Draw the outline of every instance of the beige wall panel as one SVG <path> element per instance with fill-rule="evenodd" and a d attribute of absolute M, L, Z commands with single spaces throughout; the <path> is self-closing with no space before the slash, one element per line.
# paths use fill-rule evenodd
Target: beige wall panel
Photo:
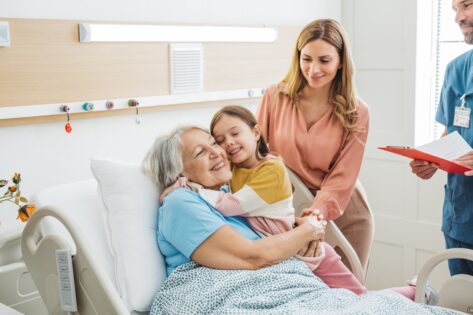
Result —
<path fill-rule="evenodd" d="M 78 22 L 73 21 L 12 19 L 0 18 L 10 23 L 11 48 L 0 48 L 0 107 L 87 101 L 122 98 L 134 98 L 169 94 L 169 43 L 80 43 L 78 37 Z M 293 47 L 299 27 L 277 27 L 279 33 L 277 41 L 273 43 L 220 43 L 204 44 L 204 91 L 216 91 L 260 87 L 264 88 L 282 79 L 289 66 Z M 0 116 L 0 126 L 60 120 L 64 118 L 43 117 L 2 120 Z M 128 111 L 116 110 L 105 113 L 91 113 L 73 115 L 79 118 L 92 118 L 107 115 L 121 114 Z M 158 110 L 169 109 L 161 106 Z M 242 103 L 236 100 L 231 103 Z"/>
<path fill-rule="evenodd" d="M 44 104 L 71 101 L 80 101 L 123 97 L 159 95 L 168 93 L 168 52 L 166 44 L 158 43 L 78 43 L 78 22 L 68 21 L 27 20 L 6 20 L 10 22 L 11 34 L 11 47 L 0 49 L 0 69 L 2 69 L 0 77 L 0 106 Z"/>
<path fill-rule="evenodd" d="M 253 87 L 266 87 L 283 78 L 290 66 L 293 50 L 298 33 L 298 28 L 294 27 L 288 27 L 284 28 L 278 28 L 278 40 L 273 43 L 262 43 L 230 45 L 228 44 L 206 44 L 204 54 L 205 58 L 204 71 L 205 78 L 204 85 L 204 89 L 209 91 L 235 89 Z"/>

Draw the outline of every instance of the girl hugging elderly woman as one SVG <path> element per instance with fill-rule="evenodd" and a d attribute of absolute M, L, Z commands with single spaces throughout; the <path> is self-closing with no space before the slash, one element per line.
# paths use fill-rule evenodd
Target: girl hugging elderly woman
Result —
<path fill-rule="evenodd" d="M 261 126 L 249 110 L 236 106 L 226 106 L 214 115 L 210 128 L 211 134 L 198 127 L 181 128 L 156 140 L 143 163 L 146 172 L 164 193 L 163 203 L 158 212 L 158 239 L 159 247 L 166 260 L 168 274 L 182 264 L 192 260 L 206 267 L 221 269 L 256 269 L 275 264 L 296 255 L 308 265 L 312 272 L 333 288 L 346 288 L 359 295 L 366 293 L 366 289 L 343 264 L 339 256 L 329 244 L 323 242 L 325 223 L 324 218 L 333 219 L 340 206 L 346 206 L 360 167 L 368 128 L 368 113 L 366 105 L 355 98 L 352 83 L 352 66 L 344 33 L 340 25 L 332 20 L 317 20 L 306 26 L 299 36 L 291 68 L 285 79 L 276 86 L 268 89 L 263 98 L 258 114 Z M 294 218 L 291 184 L 283 160 L 291 162 L 296 173 L 307 180 L 313 175 L 319 185 L 313 208 L 304 210 L 302 218 Z M 392 289 L 413 300 L 415 295 L 415 285 Z M 271 148 L 278 154 L 271 154 L 262 135 L 269 136 Z M 354 157 L 356 161 L 349 165 L 345 161 Z M 319 163 L 302 163 L 309 158 Z M 177 189 L 182 186 L 193 189 Z M 340 186 L 341 192 L 334 191 Z M 281 143 L 284 138 L 288 144 Z"/>
<path fill-rule="evenodd" d="M 292 203 L 292 188 L 287 171 L 281 158 L 271 154 L 261 134 L 261 129 L 252 113 L 244 107 L 234 106 L 228 106 L 215 113 L 211 123 L 211 132 L 213 136 L 210 141 L 210 145 L 221 146 L 230 161 L 232 176 L 229 182 L 230 193 L 225 188 L 220 190 L 210 189 L 194 183 L 188 183 L 182 178 L 165 190 L 164 195 L 179 187 L 190 187 L 207 203 L 218 211 L 225 217 L 245 217 L 249 225 L 262 236 L 277 235 L 292 230 L 295 223 L 295 213 Z M 367 290 L 341 261 L 340 257 L 329 244 L 322 242 L 326 222 L 316 215 L 307 215 L 306 220 L 313 226 L 315 235 L 315 251 L 311 251 L 305 248 L 301 248 L 306 256 L 296 256 L 307 264 L 313 273 L 323 280 L 330 288 L 346 288 L 357 294 L 365 294 Z M 395 288 L 399 293 L 406 295 L 412 299 L 416 292 L 411 287 Z M 211 171 L 217 171 L 225 165 L 224 160 L 209 166 Z M 193 155 L 197 158 L 208 153 L 201 147 Z"/>

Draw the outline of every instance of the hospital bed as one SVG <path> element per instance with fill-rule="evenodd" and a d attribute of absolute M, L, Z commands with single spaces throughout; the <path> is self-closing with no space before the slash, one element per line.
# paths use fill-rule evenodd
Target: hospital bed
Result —
<path fill-rule="evenodd" d="M 118 240 L 111 240 L 105 227 L 107 218 L 104 213 L 114 209 L 106 208 L 112 204 L 103 189 L 107 189 L 103 179 L 97 178 L 97 174 L 91 166 L 99 184 L 99 190 L 95 179 L 76 182 L 48 188 L 36 194 L 33 199 L 40 208 L 26 225 L 22 237 L 22 249 L 24 260 L 31 274 L 41 296 L 50 314 L 68 314 L 63 308 L 69 309 L 68 304 L 61 301 L 56 256 L 56 250 L 65 250 L 71 253 L 77 305 L 77 310 L 81 315 L 98 314 L 147 314 L 151 305 L 153 296 L 163 281 L 164 266 L 162 257 L 153 258 L 152 252 L 156 251 L 155 236 L 150 236 L 150 243 L 145 244 L 147 255 L 137 262 L 149 265 L 137 265 L 118 276 L 114 275 L 117 270 L 117 253 L 110 249 L 110 244 Z M 113 178 L 111 187 L 117 191 L 117 186 L 121 185 L 135 191 L 131 193 L 143 194 L 137 198 L 145 198 L 154 187 L 141 173 L 138 165 L 123 165 L 104 160 L 94 162 L 102 166 L 115 163 L 107 176 Z M 364 280 L 367 266 L 361 266 L 352 248 L 334 224 L 329 223 L 326 236 L 328 243 L 341 248 L 349 259 L 352 268 L 358 279 Z M 291 174 L 295 189 L 295 207 L 299 210 L 312 199 L 312 195 L 295 176 Z M 473 282 L 471 278 L 451 279 L 450 288 L 456 287 L 459 279 L 461 288 L 473 295 Z M 447 295 L 446 299 L 440 298 L 440 304 L 464 311 L 473 303 L 461 302 L 450 303 L 452 299 Z M 425 282 L 431 269 L 438 262 L 436 260 L 425 266 L 419 277 L 418 285 L 421 293 L 425 286 Z M 123 287 L 134 281 L 143 285 L 134 287 L 134 292 L 123 293 Z M 134 216 L 143 211 L 141 203 L 132 216 L 127 216 L 128 224 L 132 225 Z M 139 297 L 148 296 L 148 300 L 133 301 L 133 293 Z M 144 246 L 130 241 L 125 248 Z M 122 206 L 128 202 L 121 197 L 115 207 Z M 361 196 L 366 197 L 359 183 L 356 188 L 361 191 Z M 158 266 L 159 270 L 156 275 L 151 266 Z M 471 258 L 471 252 L 461 254 Z M 136 189 L 148 185 L 147 189 Z M 441 256 L 441 260 L 452 257 Z M 122 187 L 122 193 L 129 193 Z M 452 253 L 453 257 L 459 253 Z M 151 225 L 150 229 L 156 228 Z"/>

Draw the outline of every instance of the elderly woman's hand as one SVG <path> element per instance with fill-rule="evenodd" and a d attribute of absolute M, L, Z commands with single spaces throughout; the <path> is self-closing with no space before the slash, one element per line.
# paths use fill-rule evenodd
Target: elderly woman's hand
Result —
<path fill-rule="evenodd" d="M 307 224 L 311 224 L 314 228 L 314 240 L 310 242 L 300 250 L 299 250 L 297 254 L 304 257 L 316 257 L 320 255 L 321 248 L 320 245 L 320 241 L 323 241 L 325 236 L 325 228 L 326 224 L 327 224 L 325 220 L 318 220 L 316 216 L 311 216 L 310 215 L 300 218 L 296 216 L 296 225 Z"/>

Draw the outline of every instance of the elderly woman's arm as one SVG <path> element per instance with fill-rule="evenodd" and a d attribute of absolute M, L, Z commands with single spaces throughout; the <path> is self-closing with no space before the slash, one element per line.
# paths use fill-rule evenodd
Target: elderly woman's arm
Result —
<path fill-rule="evenodd" d="M 213 268 L 222 269 L 257 269 L 275 264 L 295 255 L 303 247 L 309 242 L 319 237 L 314 226 L 310 222 L 305 222 L 293 230 L 284 233 L 256 240 L 250 240 L 242 236 L 229 226 L 223 226 L 215 232 L 195 250 L 191 257 L 191 259 L 202 265 Z"/>
<path fill-rule="evenodd" d="M 311 241 L 323 237 L 314 219 L 309 217 L 296 218 L 299 226 L 287 232 L 261 239 L 241 220 L 235 219 L 225 219 L 218 211 L 214 210 L 196 193 L 186 189 L 177 189 L 164 198 L 164 202 L 159 210 L 158 223 L 158 238 L 170 245 L 187 258 L 207 267 L 219 269 L 256 269 L 275 264 L 295 255 L 303 247 Z"/>

